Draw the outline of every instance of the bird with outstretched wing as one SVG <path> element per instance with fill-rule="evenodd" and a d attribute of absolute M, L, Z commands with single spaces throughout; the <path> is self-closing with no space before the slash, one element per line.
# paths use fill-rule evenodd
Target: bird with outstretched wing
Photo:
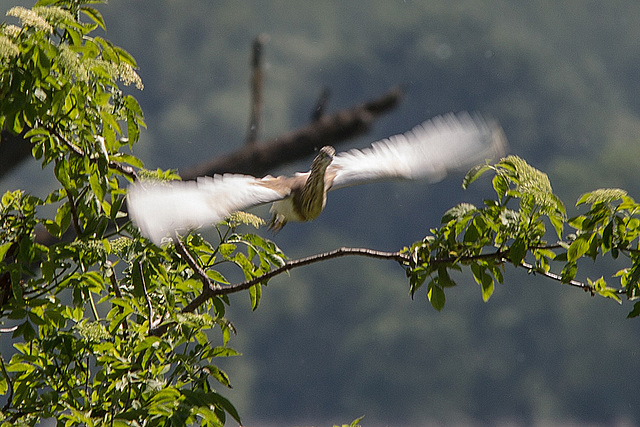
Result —
<path fill-rule="evenodd" d="M 450 171 L 469 167 L 477 163 L 503 155 L 506 148 L 506 139 L 500 126 L 477 115 L 451 113 L 428 120 L 409 131 L 374 143 L 369 148 L 336 154 L 334 148 L 329 146 L 322 147 L 313 161 L 309 171 L 291 176 L 267 176 L 260 178 L 246 175 L 228 174 L 199 178 L 195 181 L 138 182 L 131 186 L 128 195 L 128 213 L 134 224 L 138 226 L 143 235 L 159 245 L 164 237 L 174 237 L 176 233 L 186 232 L 204 226 L 216 224 L 233 213 L 258 205 L 274 202 L 270 210 L 274 215 L 269 227 L 278 232 L 288 221 L 309 221 L 314 219 L 324 210 L 328 191 L 349 186 L 390 179 L 426 179 L 432 182 L 439 181 Z"/>

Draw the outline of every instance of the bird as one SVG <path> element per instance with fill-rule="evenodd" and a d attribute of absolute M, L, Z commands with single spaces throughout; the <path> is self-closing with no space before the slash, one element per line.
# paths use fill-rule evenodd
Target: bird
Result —
<path fill-rule="evenodd" d="M 143 235 L 157 245 L 161 244 L 164 238 L 174 238 L 178 234 L 188 232 L 201 227 L 215 225 L 233 213 L 259 205 L 272 203 L 270 228 L 276 233 L 290 221 L 304 222 L 313 220 L 321 214 L 327 202 L 327 192 L 350 186 L 384 180 L 396 179 L 405 180 L 424 179 L 432 183 L 439 181 L 452 171 L 460 170 L 503 155 L 507 145 L 506 137 L 499 124 L 480 115 L 461 112 L 437 116 L 418 125 L 409 131 L 375 142 L 368 148 L 351 150 L 337 154 L 333 147 L 327 146 L 320 148 L 308 171 L 290 176 L 267 176 L 260 178 L 238 174 L 228 174 L 200 177 L 193 181 L 172 181 L 168 182 L 138 181 L 129 188 L 127 199 L 129 217 Z"/>

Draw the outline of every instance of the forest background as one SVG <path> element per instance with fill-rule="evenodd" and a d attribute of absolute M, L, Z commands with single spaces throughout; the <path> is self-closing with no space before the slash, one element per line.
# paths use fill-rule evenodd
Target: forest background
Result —
<path fill-rule="evenodd" d="M 249 113 L 250 46 L 255 35 L 266 33 L 263 138 L 273 137 L 305 124 L 323 87 L 331 89 L 330 112 L 377 96 L 399 83 L 406 93 L 399 107 L 377 121 L 372 133 L 337 148 L 368 145 L 372 141 L 407 129 L 425 119 L 449 111 L 476 110 L 500 120 L 510 143 L 510 151 L 548 174 L 557 195 L 569 202 L 598 187 L 620 187 L 640 199 L 637 172 L 640 161 L 640 29 L 634 17 L 640 16 L 640 5 L 630 1 L 400 1 L 235 2 L 115 0 L 99 7 L 107 24 L 107 38 L 130 52 L 138 62 L 145 89 L 137 94 L 148 126 L 135 150 L 147 167 L 186 169 L 204 159 L 235 150 L 244 143 Z M 272 280 L 257 311 L 252 313 L 247 295 L 234 296 L 227 314 L 239 332 L 229 344 L 244 355 L 222 362 L 235 388 L 223 393 L 233 401 L 247 425 L 311 423 L 318 425 L 365 415 L 365 425 L 423 425 L 429 421 L 448 423 L 557 422 L 640 425 L 640 407 L 635 399 L 640 383 L 640 327 L 637 319 L 625 319 L 632 305 L 622 306 L 520 271 L 510 271 L 487 304 L 470 274 L 448 293 L 447 306 L 438 314 L 423 298 L 409 299 L 402 269 L 382 261 L 350 258 L 321 263 Z M 326 211 L 312 224 L 290 224 L 273 239 L 293 259 L 346 245 L 394 251 L 426 234 L 448 208 L 463 200 L 477 204 L 493 190 L 485 179 L 462 191 L 462 173 L 434 186 L 423 182 L 378 184 L 332 192 Z M 18 187 L 45 195 L 50 188 L 38 178 L 39 164 L 27 164 L 0 182 L 1 193 Z M 306 160 L 271 173 L 284 173 L 308 168 Z M 32 2 L 1 0 L 3 12 L 15 5 L 32 6 Z M 600 267 L 591 274 L 609 276 L 617 269 Z M 569 204 L 569 215 L 581 212 Z"/>

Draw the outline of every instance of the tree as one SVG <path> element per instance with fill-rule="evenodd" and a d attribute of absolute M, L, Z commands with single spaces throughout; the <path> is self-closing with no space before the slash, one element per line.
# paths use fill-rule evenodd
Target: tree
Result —
<path fill-rule="evenodd" d="M 361 255 L 396 261 L 406 270 L 412 297 L 423 286 L 433 307 L 440 311 L 445 305 L 445 290 L 455 284 L 449 272 L 469 268 L 487 301 L 509 264 L 614 300 L 636 299 L 639 291 L 638 210 L 640 206 L 621 189 L 595 190 L 577 201 L 590 207 L 586 214 L 567 220 L 563 204 L 553 193 L 547 176 L 513 155 L 493 165 L 481 165 L 468 173 L 463 185 L 469 185 L 482 174 L 492 173 L 495 196 L 479 208 L 465 203 L 447 210 L 440 226 L 423 239 L 395 252 L 380 252 L 362 248 L 347 248 L 290 261 L 274 243 L 253 233 L 240 232 L 247 226 L 260 226 L 261 219 L 241 212 L 218 226 L 218 240 L 211 244 L 196 233 L 159 248 L 143 238 L 127 220 L 124 206 L 127 184 L 139 178 L 179 179 L 173 171 L 149 171 L 128 151 L 138 139 L 145 120 L 139 105 L 119 84 L 142 87 L 132 56 L 92 32 L 106 26 L 100 14 L 82 1 L 41 0 L 32 10 L 16 7 L 8 12 L 19 19 L 21 26 L 0 25 L 0 128 L 30 140 L 32 156 L 42 163 L 44 173 L 53 173 L 59 187 L 42 199 L 17 189 L 3 194 L 0 206 L 0 314 L 3 324 L 0 333 L 14 339 L 15 355 L 0 355 L 0 390 L 4 395 L 0 419 L 4 425 L 35 425 L 40 419 L 54 417 L 66 425 L 159 425 L 180 424 L 223 425 L 229 416 L 239 422 L 239 414 L 217 388 L 231 386 L 229 377 L 215 365 L 216 358 L 236 355 L 227 345 L 234 326 L 224 317 L 229 293 L 247 291 L 254 309 L 259 305 L 262 287 L 274 276 L 294 268 L 340 256 Z M 603 278 L 581 282 L 576 279 L 578 264 L 585 259 L 599 260 L 605 255 L 626 260 L 626 267 L 619 270 L 620 286 L 609 286 Z M 226 277 L 227 265 L 238 267 L 246 281 L 232 284 Z M 44 232 L 60 240 L 44 246 L 37 238 Z M 640 314 L 640 303 L 635 302 L 630 318 Z"/>

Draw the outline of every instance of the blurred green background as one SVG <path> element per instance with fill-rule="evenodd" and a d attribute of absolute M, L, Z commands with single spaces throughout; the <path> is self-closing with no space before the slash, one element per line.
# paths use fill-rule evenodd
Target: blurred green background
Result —
<path fill-rule="evenodd" d="M 640 3 L 632 1 L 470 1 L 259 1 L 113 0 L 99 7 L 107 20 L 107 38 L 136 57 L 146 89 L 136 94 L 149 124 L 134 152 L 150 167 L 185 169 L 202 160 L 242 146 L 248 121 L 251 39 L 266 32 L 263 139 L 305 125 L 323 87 L 331 89 L 330 112 L 379 95 L 400 83 L 406 94 L 400 106 L 380 119 L 369 134 L 340 147 L 339 151 L 407 130 L 427 118 L 450 111 L 476 110 L 500 120 L 510 143 L 510 150 L 548 174 L 556 192 L 566 203 L 570 215 L 579 212 L 572 206 L 580 194 L 601 187 L 620 187 L 640 199 L 638 176 L 640 161 Z M 365 413 L 364 425 L 509 424 L 640 425 L 640 322 L 624 319 L 631 308 L 509 268 L 505 282 L 485 304 L 470 274 L 460 275 L 442 313 L 434 312 L 422 291 L 412 302 L 403 270 L 391 262 L 346 258 L 299 269 L 273 280 L 264 291 L 260 309 L 252 314 L 247 294 L 234 297 L 228 315 L 239 331 L 230 344 L 245 355 L 223 362 L 235 388 L 225 393 L 237 405 L 246 425 L 326 424 L 349 421 Z M 389 183 L 356 187 L 330 193 L 326 211 L 312 224 L 290 224 L 273 239 L 292 259 L 347 245 L 393 251 L 422 238 L 448 208 L 463 200 L 478 204 L 493 193 L 487 178 L 462 191 L 460 173 L 432 186 L 423 182 Z M 0 183 L 1 192 L 20 187 L 43 193 L 48 183 L 36 164 L 26 164 Z M 596 269 L 586 264 L 582 277 L 610 277 L 617 266 L 604 264 Z M 306 170 L 310 159 L 271 173 Z M 2 10 L 33 2 L 0 0 Z M 254 211 L 267 218 L 266 208 Z"/>

